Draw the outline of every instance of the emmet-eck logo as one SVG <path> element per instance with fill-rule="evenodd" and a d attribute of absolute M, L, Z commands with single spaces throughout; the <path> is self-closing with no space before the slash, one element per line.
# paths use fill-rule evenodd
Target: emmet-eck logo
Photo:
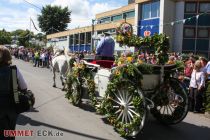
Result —
<path fill-rule="evenodd" d="M 58 131 L 46 130 L 39 130 L 35 131 L 31 130 L 4 130 L 4 137 L 35 137 L 33 136 L 38 137 L 62 137 L 64 135 L 63 132 Z"/>

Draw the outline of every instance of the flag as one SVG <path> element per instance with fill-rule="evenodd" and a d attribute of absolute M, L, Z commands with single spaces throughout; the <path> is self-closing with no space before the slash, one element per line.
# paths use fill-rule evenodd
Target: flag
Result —
<path fill-rule="evenodd" d="M 34 28 L 38 31 L 39 31 L 36 27 L 34 22 L 30 17 L 30 19 L 33 24 Z"/>

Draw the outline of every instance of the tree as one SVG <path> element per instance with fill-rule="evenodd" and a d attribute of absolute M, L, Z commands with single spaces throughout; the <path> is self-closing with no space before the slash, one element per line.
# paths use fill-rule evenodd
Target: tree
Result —
<path fill-rule="evenodd" d="M 29 40 L 34 37 L 34 33 L 29 31 L 30 30 L 25 30 L 17 29 L 19 30 L 14 31 L 11 33 L 13 37 L 13 40 L 18 41 L 18 45 L 21 46 L 23 46 L 28 47 L 29 45 Z"/>
<path fill-rule="evenodd" d="M 10 33 L 6 31 L 3 29 L 4 30 L 0 30 L 0 44 L 11 44 L 11 39 L 12 41 Z"/>
<path fill-rule="evenodd" d="M 67 29 L 68 23 L 70 23 L 71 20 L 70 19 L 71 12 L 68 9 L 68 7 L 62 8 L 60 7 L 62 6 L 54 6 L 48 5 L 41 10 L 41 15 L 38 15 L 39 27 L 41 28 L 42 32 L 46 32 L 46 34 L 50 34 L 61 31 L 65 31 Z"/>

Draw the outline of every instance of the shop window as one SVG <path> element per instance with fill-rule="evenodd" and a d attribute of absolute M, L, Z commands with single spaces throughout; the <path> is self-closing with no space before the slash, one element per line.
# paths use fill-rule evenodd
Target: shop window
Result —
<path fill-rule="evenodd" d="M 196 13 L 197 4 L 192 2 L 188 3 L 185 3 L 185 13 Z"/>
<path fill-rule="evenodd" d="M 209 30 L 207 29 L 198 29 L 198 37 L 201 38 L 208 38 L 209 36 Z"/>
<path fill-rule="evenodd" d="M 210 12 L 210 3 L 200 3 L 199 8 L 199 12 Z"/>
<path fill-rule="evenodd" d="M 195 28 L 185 28 L 184 31 L 184 37 L 189 38 L 194 38 L 195 36 Z"/>

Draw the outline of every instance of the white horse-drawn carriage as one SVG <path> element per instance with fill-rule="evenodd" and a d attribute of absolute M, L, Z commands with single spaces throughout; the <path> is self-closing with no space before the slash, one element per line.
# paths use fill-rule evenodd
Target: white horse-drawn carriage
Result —
<path fill-rule="evenodd" d="M 179 80 L 173 77 L 173 74 L 176 70 L 176 65 L 164 65 L 166 50 L 164 50 L 167 46 L 168 40 L 165 36 L 157 35 L 149 41 L 153 45 L 157 45 L 156 50 L 161 53 L 157 55 L 160 65 L 153 65 L 145 63 L 139 63 L 139 61 L 131 62 L 126 61 L 124 62 L 119 62 L 117 66 L 111 68 L 110 61 L 101 61 L 94 64 L 83 60 L 76 63 L 73 58 L 69 62 L 70 70 L 69 68 L 67 79 L 67 89 L 66 98 L 74 105 L 79 106 L 82 102 L 83 95 L 86 93 L 89 97 L 92 106 L 96 108 L 97 112 L 105 116 L 110 123 L 120 135 L 134 137 L 143 129 L 149 111 L 158 120 L 163 123 L 169 125 L 176 124 L 183 120 L 187 114 L 188 110 L 188 97 L 185 88 Z M 136 37 L 132 37 L 132 43 L 139 42 L 146 44 L 142 41 L 137 40 L 133 41 Z"/>

